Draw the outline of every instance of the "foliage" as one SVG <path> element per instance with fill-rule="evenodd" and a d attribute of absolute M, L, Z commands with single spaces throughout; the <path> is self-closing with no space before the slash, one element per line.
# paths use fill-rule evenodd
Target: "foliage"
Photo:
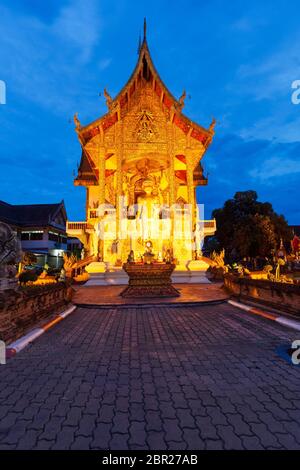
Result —
<path fill-rule="evenodd" d="M 29 282 L 33 282 L 37 280 L 38 278 L 37 274 L 35 272 L 29 271 L 25 271 L 21 273 L 20 272 L 19 279 L 20 284 L 26 284 Z"/>
<path fill-rule="evenodd" d="M 280 243 L 281 237 L 285 245 L 289 246 L 292 238 L 292 233 L 284 217 L 275 213 L 270 203 L 264 203 L 257 201 L 257 193 L 254 191 L 237 192 L 233 199 L 227 200 L 222 208 L 213 211 L 213 215 L 216 219 L 217 225 L 216 237 L 222 248 L 225 248 L 227 254 L 231 260 L 257 256 L 266 257 L 274 254 Z"/>
<path fill-rule="evenodd" d="M 26 252 L 23 254 L 22 263 L 22 264 L 26 266 L 30 266 L 36 263 L 37 262 L 37 258 L 35 254 L 30 252 Z"/>
<path fill-rule="evenodd" d="M 205 236 L 204 243 L 202 249 L 203 253 L 204 253 L 211 256 L 212 253 L 215 252 L 220 252 L 221 248 L 220 244 L 216 237 L 214 236 L 207 236 L 206 238 Z"/>

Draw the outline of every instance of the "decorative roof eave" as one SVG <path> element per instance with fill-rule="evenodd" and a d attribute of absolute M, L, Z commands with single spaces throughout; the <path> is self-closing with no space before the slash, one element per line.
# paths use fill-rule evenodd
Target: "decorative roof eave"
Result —
<path fill-rule="evenodd" d="M 214 130 L 215 120 L 211 122 L 209 129 L 207 129 L 191 120 L 181 112 L 177 112 L 175 111 L 172 118 L 172 122 L 186 134 L 190 134 L 191 137 L 199 141 L 200 141 L 206 149 L 211 142 L 215 133 Z M 86 143 L 90 141 L 95 136 L 100 134 L 106 130 L 118 121 L 118 111 L 109 112 L 90 124 L 77 130 L 78 137 L 82 146 L 84 147 Z"/>
<path fill-rule="evenodd" d="M 162 101 L 165 106 L 172 111 L 172 121 L 187 134 L 190 133 L 191 137 L 201 142 L 206 149 L 211 142 L 214 134 L 215 119 L 213 120 L 208 129 L 207 129 L 192 121 L 181 112 L 184 104 L 185 91 L 179 101 L 174 97 L 160 77 L 153 63 L 146 39 L 146 22 L 144 19 L 144 36 L 142 44 L 139 47 L 139 55 L 137 63 L 128 81 L 113 100 L 105 89 L 104 93 L 107 98 L 107 103 L 109 107 L 109 111 L 99 118 L 85 126 L 81 126 L 76 114 L 74 118 L 78 137 L 83 146 L 90 140 L 97 135 L 103 132 L 120 119 L 120 109 L 122 106 L 122 99 L 129 96 L 133 85 L 138 78 L 138 76 L 143 66 L 143 61 L 144 57 L 155 81 L 155 91 L 162 97 Z"/>
<path fill-rule="evenodd" d="M 139 57 L 136 65 L 128 81 L 114 99 L 111 99 L 110 110 L 104 115 L 85 126 L 81 126 L 76 115 L 76 121 L 75 119 L 77 133 L 79 138 L 82 141 L 83 145 L 85 141 L 84 134 L 91 130 L 96 129 L 116 114 L 116 120 L 118 120 L 117 110 L 123 96 L 130 92 L 130 88 L 136 79 L 143 65 L 143 58 L 146 57 L 147 63 L 151 71 L 154 78 L 159 85 L 161 90 L 168 98 L 168 103 L 172 103 L 176 108 L 180 108 L 181 104 L 171 93 L 160 77 L 153 63 L 147 43 L 146 37 L 145 36 L 143 42 L 139 50 Z"/>
<path fill-rule="evenodd" d="M 74 183 L 76 185 L 82 185 L 80 184 L 87 185 L 93 185 L 98 183 L 98 174 L 92 159 L 91 158 L 87 150 L 83 148 L 82 149 L 82 154 L 80 164 L 78 170 L 78 176 L 75 178 Z"/>
<path fill-rule="evenodd" d="M 178 127 L 186 134 L 199 141 L 203 144 L 206 149 L 211 142 L 215 133 L 214 128 L 216 121 L 213 119 L 208 129 L 205 128 L 190 119 L 182 113 L 174 113 L 172 121 Z"/>

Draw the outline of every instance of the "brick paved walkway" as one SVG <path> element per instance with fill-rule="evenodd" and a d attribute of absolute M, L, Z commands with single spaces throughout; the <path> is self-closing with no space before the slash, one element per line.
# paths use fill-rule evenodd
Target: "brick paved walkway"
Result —
<path fill-rule="evenodd" d="M 226 304 L 214 306 L 116 309 L 80 309 L 40 338 L 36 342 L 0 368 L 0 449 L 234 449 L 300 449 L 300 368 L 292 366 L 275 353 L 277 347 L 297 338 L 297 333 L 264 319 L 248 315 Z"/>

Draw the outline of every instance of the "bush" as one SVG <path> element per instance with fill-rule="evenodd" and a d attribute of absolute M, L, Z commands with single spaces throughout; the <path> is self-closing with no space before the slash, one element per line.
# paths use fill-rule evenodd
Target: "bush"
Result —
<path fill-rule="evenodd" d="M 32 282 L 36 281 L 38 277 L 36 273 L 34 272 L 28 271 L 24 271 L 26 272 L 22 272 L 19 276 L 19 280 L 20 284 L 25 284 L 28 282 Z"/>

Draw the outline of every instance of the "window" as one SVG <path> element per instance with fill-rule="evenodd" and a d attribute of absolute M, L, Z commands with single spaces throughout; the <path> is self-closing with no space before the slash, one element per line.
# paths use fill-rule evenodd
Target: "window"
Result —
<path fill-rule="evenodd" d="M 58 234 L 53 232 L 49 231 L 49 240 L 52 241 L 57 242 L 59 241 L 59 237 Z"/>
<path fill-rule="evenodd" d="M 21 240 L 25 241 L 26 240 L 30 240 L 30 233 L 28 232 L 22 232 L 21 235 Z"/>
<path fill-rule="evenodd" d="M 29 231 L 27 232 L 21 232 L 21 239 L 22 241 L 31 240 L 43 240 L 43 231 L 35 231 L 29 232 Z"/>
<path fill-rule="evenodd" d="M 43 232 L 41 231 L 37 231 L 35 232 L 31 232 L 30 235 L 30 240 L 43 240 Z"/>

